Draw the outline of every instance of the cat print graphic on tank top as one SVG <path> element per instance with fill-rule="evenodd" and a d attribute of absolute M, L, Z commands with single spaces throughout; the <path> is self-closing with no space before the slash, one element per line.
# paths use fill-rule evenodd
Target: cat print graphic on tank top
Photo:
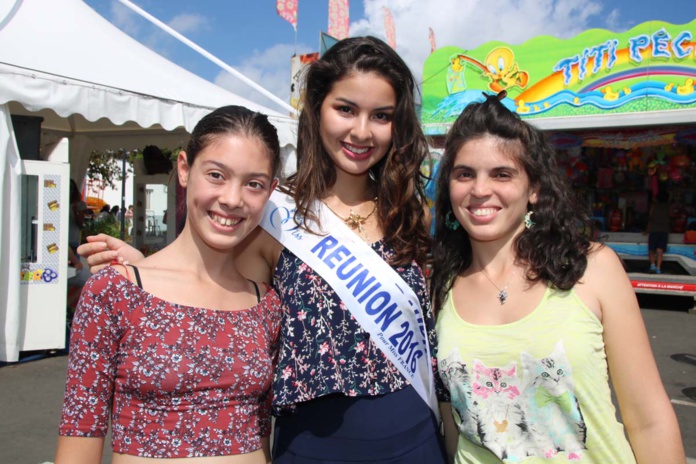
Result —
<path fill-rule="evenodd" d="M 527 429 L 528 428 L 522 395 L 522 386 L 518 373 L 517 365 L 514 361 L 502 367 L 490 367 L 475 358 L 472 364 L 472 396 L 473 408 L 478 419 L 477 426 L 482 444 L 502 459 L 507 459 L 513 462 L 518 461 L 526 456 Z"/>
<path fill-rule="evenodd" d="M 477 427 L 477 419 L 474 415 L 469 374 L 465 364 L 461 363 L 458 352 L 454 349 L 448 357 L 440 361 L 439 366 L 439 370 L 442 381 L 444 385 L 450 393 L 452 407 L 454 407 L 461 420 L 459 428 L 459 432 L 468 439 L 480 445 L 480 443 Z"/>
<path fill-rule="evenodd" d="M 462 363 L 458 353 L 455 349 L 449 356 L 440 362 L 439 369 L 443 382 L 450 392 L 452 406 L 460 417 L 459 431 L 471 441 L 489 449 L 502 459 L 517 461 L 525 457 L 526 430 L 527 426 L 521 398 L 521 385 L 517 373 L 516 363 L 513 362 L 502 368 L 490 367 L 475 359 L 469 372 L 466 365 Z"/>
<path fill-rule="evenodd" d="M 572 370 L 566 358 L 563 344 L 560 340 L 549 355 L 542 358 L 535 358 L 527 352 L 520 352 L 520 363 L 512 361 L 504 366 L 490 366 L 475 358 L 469 367 L 462 361 L 458 352 L 455 348 L 450 355 L 439 362 L 439 370 L 443 382 L 450 392 L 452 406 L 461 419 L 459 430 L 469 440 L 488 449 L 505 462 L 519 462 L 534 456 L 549 458 L 564 453 L 570 462 L 579 460 L 585 448 L 586 428 L 573 387 Z"/>
<path fill-rule="evenodd" d="M 562 340 L 556 344 L 552 354 L 539 360 L 524 352 L 520 353 L 525 380 L 525 396 L 528 402 L 530 433 L 534 447 L 533 454 L 538 456 L 551 457 L 559 453 L 565 453 L 570 461 L 577 461 L 582 457 L 582 453 L 586 448 L 586 427 L 574 389 L 571 366 L 567 360 Z"/>

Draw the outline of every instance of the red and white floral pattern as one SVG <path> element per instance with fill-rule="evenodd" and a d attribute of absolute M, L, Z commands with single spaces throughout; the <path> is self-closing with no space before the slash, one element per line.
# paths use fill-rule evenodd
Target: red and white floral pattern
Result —
<path fill-rule="evenodd" d="M 174 304 L 160 299 L 138 287 L 110 267 L 93 276 L 87 283 L 73 321 L 66 390 L 60 429 L 60 435 L 101 437 L 106 434 L 110 415 L 112 422 L 112 447 L 114 452 L 144 457 L 173 458 L 231 455 L 251 452 L 261 447 L 261 437 L 270 435 L 271 382 L 277 348 L 281 314 L 279 296 L 269 287 L 260 303 L 251 308 L 234 311 L 220 311 Z"/>

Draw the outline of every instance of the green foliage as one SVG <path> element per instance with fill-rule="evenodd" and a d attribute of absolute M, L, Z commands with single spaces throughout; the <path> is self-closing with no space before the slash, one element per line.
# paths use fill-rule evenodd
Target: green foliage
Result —
<path fill-rule="evenodd" d="M 116 188 L 117 182 L 121 182 L 123 178 L 123 164 L 121 152 L 111 151 L 102 151 L 94 150 L 91 154 L 86 176 L 91 180 L 96 181 L 101 181 L 103 188 L 107 187 Z M 126 152 L 126 175 L 133 175 L 133 165 L 135 160 L 143 156 L 141 150 L 131 150 Z M 176 160 L 181 147 L 174 148 L 176 149 L 161 148 L 162 152 L 173 161 L 174 167 L 176 164 Z"/>
<path fill-rule="evenodd" d="M 116 238 L 120 238 L 121 223 L 111 216 L 103 220 L 94 219 L 85 221 L 82 231 L 82 238 L 92 235 L 96 235 L 102 233 L 109 235 Z M 130 242 L 130 238 L 128 235 L 128 224 L 126 220 L 125 240 Z"/>
<path fill-rule="evenodd" d="M 95 150 L 91 154 L 86 176 L 91 180 L 98 180 L 102 182 L 103 187 L 108 186 L 112 188 L 116 188 L 116 182 L 120 182 L 123 178 L 122 161 L 122 152 L 107 151 L 105 152 Z M 142 155 L 137 151 L 126 152 L 126 174 L 133 174 L 133 160 L 137 157 Z"/>

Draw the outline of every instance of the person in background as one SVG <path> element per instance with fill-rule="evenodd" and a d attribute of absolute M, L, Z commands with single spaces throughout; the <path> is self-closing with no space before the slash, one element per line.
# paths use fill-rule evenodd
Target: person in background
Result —
<path fill-rule="evenodd" d="M 108 204 L 104 204 L 95 219 L 95 220 L 100 221 L 106 220 L 109 219 L 110 215 L 110 207 Z"/>
<path fill-rule="evenodd" d="M 253 232 L 238 253 L 249 278 L 260 280 L 272 278 L 283 305 L 280 351 L 274 382 L 275 425 L 273 455 L 275 464 L 369 463 L 438 464 L 446 462 L 437 419 L 433 368 L 430 355 L 434 353 L 434 324 L 423 269 L 430 246 L 429 221 L 420 166 L 428 157 L 428 146 L 415 112 L 416 83 L 408 67 L 390 46 L 374 37 L 357 37 L 341 40 L 309 67 L 304 81 L 305 99 L 298 126 L 298 170 L 281 192 L 274 193 L 274 205 L 261 225 L 271 232 L 278 223 L 287 225 L 294 232 L 277 240 L 263 228 Z M 139 252 L 119 241 L 102 235 L 91 238 L 81 251 L 90 255 L 90 264 L 96 267 L 117 257 L 131 262 L 141 259 Z M 378 332 L 360 323 L 368 316 L 364 301 L 389 310 L 381 313 Z M 335 245 L 337 250 L 324 255 L 332 265 L 322 267 L 313 257 L 312 249 L 296 245 L 318 239 L 316 251 Z M 398 340 L 394 356 L 387 344 L 389 339 Z M 359 268 L 355 263 L 353 252 L 360 255 Z M 289 216 L 275 217 L 276 212 L 289 212 Z M 355 299 L 355 292 L 362 292 L 363 300 Z"/>
<path fill-rule="evenodd" d="M 83 286 L 90 274 L 88 270 L 83 265 L 77 251 L 81 241 L 81 232 L 84 225 L 85 218 L 88 208 L 86 204 L 82 199 L 82 195 L 80 190 L 75 181 L 71 178 L 70 183 L 70 200 L 69 213 L 68 236 L 68 259 L 69 265 L 75 269 L 75 275 L 68 279 L 67 302 L 67 307 L 71 309 L 75 308 Z"/>
<path fill-rule="evenodd" d="M 653 200 L 649 213 L 649 219 L 646 232 L 648 235 L 648 249 L 650 265 L 649 273 L 654 274 L 662 274 L 663 255 L 667 248 L 670 224 L 669 195 L 664 186 L 662 186 Z"/>
<path fill-rule="evenodd" d="M 88 208 L 85 202 L 83 201 L 81 192 L 75 181 L 71 178 L 70 183 L 70 198 L 69 221 L 69 239 L 68 244 L 75 253 L 81 242 L 81 231 L 84 225 L 85 216 Z"/>
<path fill-rule="evenodd" d="M 186 223 L 182 234 L 167 247 L 132 266 L 115 265 L 99 271 L 86 284 L 72 324 L 67 379 L 55 464 L 99 464 L 107 428 L 112 424 L 113 463 L 143 464 L 158 461 L 209 463 L 254 464 L 270 463 L 270 448 L 272 382 L 281 316 L 279 296 L 270 286 L 243 278 L 234 250 L 257 227 L 267 201 L 276 185 L 281 156 L 276 130 L 264 115 L 238 106 L 226 106 L 209 113 L 195 127 L 186 150 L 178 155 L 178 180 L 186 190 Z"/>
<path fill-rule="evenodd" d="M 116 221 L 120 221 L 120 207 L 117 205 L 113 205 L 115 206 L 112 206 L 109 212 L 109 215 L 112 220 Z"/>
<path fill-rule="evenodd" d="M 537 129 L 506 108 L 496 96 L 486 96 L 485 101 L 467 106 L 449 131 L 440 168 L 433 253 L 432 293 L 437 311 L 438 367 L 452 402 L 442 410 L 449 451 L 456 463 L 533 463 L 543 462 L 684 464 L 685 457 L 676 416 L 660 379 L 634 291 L 617 255 L 609 248 L 590 240 L 581 227 L 588 219 L 556 165 L 554 152 Z M 617 421 L 609 386 L 609 372 L 625 427 Z"/>
<path fill-rule="evenodd" d="M 73 250 L 72 247 L 68 247 L 68 265 L 75 268 L 77 272 L 83 270 L 83 265 L 79 258 Z M 68 301 L 68 306 L 72 307 L 70 299 Z M 70 284 L 70 278 L 68 283 Z"/>
<path fill-rule="evenodd" d="M 134 205 L 130 205 L 125 213 L 126 227 L 127 232 L 128 230 L 128 235 L 132 235 L 132 230 L 134 214 Z"/>

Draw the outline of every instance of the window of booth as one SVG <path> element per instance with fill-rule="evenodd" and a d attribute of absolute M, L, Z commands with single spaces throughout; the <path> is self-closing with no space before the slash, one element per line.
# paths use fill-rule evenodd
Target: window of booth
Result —
<path fill-rule="evenodd" d="M 39 201 L 38 197 L 39 193 L 39 177 L 35 175 L 23 175 L 21 178 L 21 207 L 22 209 L 20 231 L 21 243 L 21 262 L 34 263 L 38 261 L 38 237 L 39 233 L 38 229 L 39 219 Z"/>
<path fill-rule="evenodd" d="M 696 228 L 696 125 L 600 130 L 551 132 L 546 135 L 557 150 L 559 164 L 591 212 L 592 218 L 600 231 L 611 232 L 643 233 L 647 226 L 651 204 L 660 189 L 665 189 L 670 195 L 669 206 L 670 234 L 684 234 L 686 230 Z"/>

